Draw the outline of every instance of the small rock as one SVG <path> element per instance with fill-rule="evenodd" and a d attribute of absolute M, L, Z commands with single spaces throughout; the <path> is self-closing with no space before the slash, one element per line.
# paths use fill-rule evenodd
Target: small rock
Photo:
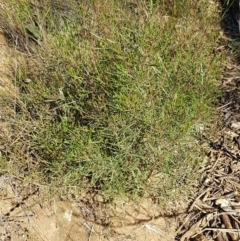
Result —
<path fill-rule="evenodd" d="M 98 194 L 94 196 L 94 199 L 95 201 L 103 203 L 104 201 L 104 197 L 101 195 Z"/>
<path fill-rule="evenodd" d="M 235 129 L 240 129 L 240 122 L 235 122 L 231 124 L 231 127 Z"/>

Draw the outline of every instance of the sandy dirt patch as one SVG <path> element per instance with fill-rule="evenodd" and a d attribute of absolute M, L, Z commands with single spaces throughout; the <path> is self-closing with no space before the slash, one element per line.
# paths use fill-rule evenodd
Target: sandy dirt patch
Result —
<path fill-rule="evenodd" d="M 157 240 L 173 241 L 175 237 L 175 231 L 177 227 L 177 223 L 175 217 L 164 217 L 161 213 L 161 207 L 147 199 L 138 203 L 133 203 L 125 201 L 116 201 L 110 205 L 103 202 L 101 198 L 88 195 L 84 197 L 83 195 L 70 200 L 69 198 L 49 198 L 44 197 L 42 189 L 35 185 L 27 184 L 17 178 L 10 176 L 2 176 L 0 180 L 1 187 L 0 192 L 1 222 L 0 229 L 0 240 L 19 240 L 26 241 L 30 240 L 43 241 L 88 240 L 109 240 L 113 241 L 138 240 L 138 241 Z"/>

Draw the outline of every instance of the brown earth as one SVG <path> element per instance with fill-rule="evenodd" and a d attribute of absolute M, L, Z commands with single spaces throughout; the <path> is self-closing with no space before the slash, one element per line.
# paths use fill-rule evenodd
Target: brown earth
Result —
<path fill-rule="evenodd" d="M 174 240 L 176 227 L 176 222 L 175 218 L 162 217 L 159 205 L 153 204 L 148 200 L 141 203 L 131 203 L 123 200 L 114 202 L 110 207 L 104 204 L 101 196 L 90 197 L 89 195 L 74 198 L 65 197 L 66 200 L 59 198 L 44 199 L 42 193 L 44 188 L 28 184 L 24 185 L 22 181 L 14 177 L 1 177 L 0 205 L 1 207 L 1 223 L 0 240 L 42 240 L 46 241 L 81 240 L 124 240 L 137 240 L 141 241 L 146 240 L 164 240 L 169 241 Z"/>

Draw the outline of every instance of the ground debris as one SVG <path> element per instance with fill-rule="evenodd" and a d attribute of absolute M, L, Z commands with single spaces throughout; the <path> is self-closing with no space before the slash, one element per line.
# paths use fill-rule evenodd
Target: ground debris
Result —
<path fill-rule="evenodd" d="M 177 240 L 183 241 L 192 240 L 210 240 L 202 238 L 211 238 L 214 240 L 230 240 L 232 241 L 239 240 L 240 236 L 239 228 L 240 220 L 240 164 L 239 160 L 240 152 L 239 148 L 236 148 L 234 144 L 234 137 L 230 138 L 223 135 L 218 143 L 219 144 L 213 146 L 209 153 L 210 165 L 206 166 L 206 167 L 202 174 L 202 185 L 197 194 L 195 199 L 188 209 L 187 215 L 178 230 L 178 236 Z M 233 131 L 230 127 L 228 132 Z"/>
<path fill-rule="evenodd" d="M 240 240 L 240 150 L 240 92 L 239 88 L 240 78 L 240 67 L 236 60 L 240 56 L 232 56 L 228 61 L 220 88 L 225 92 L 219 100 L 218 109 L 222 118 L 223 128 L 217 135 L 219 136 L 218 140 L 210 143 L 210 150 L 208 154 L 208 161 L 205 168 L 201 170 L 202 175 L 201 182 L 202 184 L 188 209 L 186 214 L 182 217 L 177 233 L 176 240 L 185 241 L 205 241 L 209 240 L 220 241 L 233 241 Z M 231 20 L 229 15 L 226 16 L 227 25 L 229 26 Z M 229 34 L 229 28 L 225 34 Z"/>

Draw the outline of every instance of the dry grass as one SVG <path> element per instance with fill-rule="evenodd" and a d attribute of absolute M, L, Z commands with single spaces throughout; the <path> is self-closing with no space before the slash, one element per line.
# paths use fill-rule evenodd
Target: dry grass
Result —
<path fill-rule="evenodd" d="M 58 1 L 21 1 L 9 0 L 4 11 L 0 13 L 1 25 L 9 44 L 24 56 L 24 61 L 18 60 L 15 78 L 19 92 L 18 102 L 10 105 L 15 111 L 14 118 L 7 120 L 12 132 L 1 136 L 2 152 L 1 162 L 7 172 L 21 177 L 30 182 L 36 182 L 58 188 L 70 186 L 103 192 L 105 199 L 110 199 L 120 195 L 140 196 L 147 192 L 155 199 L 163 201 L 184 194 L 189 195 L 192 183 L 198 176 L 195 172 L 203 154 L 197 144 L 197 139 L 202 137 L 201 129 L 210 118 L 214 118 L 212 104 L 218 95 L 216 83 L 223 58 L 222 54 L 216 50 L 216 43 L 220 37 L 218 30 L 219 13 L 215 4 L 208 1 L 142 1 L 135 3 L 128 1 L 84 1 L 80 3 L 72 0 L 65 4 Z"/>

